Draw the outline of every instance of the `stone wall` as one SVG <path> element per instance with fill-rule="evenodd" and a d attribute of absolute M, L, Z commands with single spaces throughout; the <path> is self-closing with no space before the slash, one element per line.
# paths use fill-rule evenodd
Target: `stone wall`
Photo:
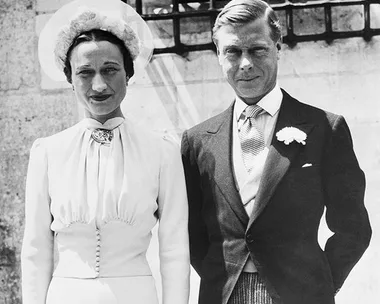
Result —
<path fill-rule="evenodd" d="M 77 107 L 71 90 L 66 83 L 57 83 L 50 80 L 40 70 L 37 57 L 38 33 L 51 13 L 68 1 L 64 0 L 0 0 L 0 203 L 0 304 L 21 303 L 20 288 L 20 250 L 23 231 L 24 203 L 24 186 L 30 147 L 36 138 L 53 134 L 75 123 L 81 116 L 81 112 Z M 366 204 L 369 211 L 374 233 L 371 245 L 337 297 L 337 304 L 371 303 L 380 297 L 380 276 L 377 270 L 380 247 L 380 236 L 378 232 L 380 227 L 380 146 L 379 142 L 380 126 L 380 106 L 378 82 L 380 78 L 380 36 L 367 43 L 360 38 L 338 40 L 329 45 L 323 42 L 300 43 L 292 49 L 284 45 L 280 59 L 279 84 L 300 100 L 344 115 L 350 125 L 358 158 L 367 178 Z M 232 91 L 223 79 L 215 54 L 209 51 L 191 53 L 185 58 L 172 54 L 154 56 L 145 72 L 128 90 L 128 95 L 122 105 L 124 113 L 132 119 L 153 129 L 173 134 L 179 141 L 181 133 L 186 129 L 220 112 L 230 104 L 234 96 Z M 156 255 L 157 242 L 154 238 L 149 254 L 155 276 L 157 277 L 158 267 Z M 198 277 L 192 274 L 191 304 L 196 304 Z M 168 38 L 161 39 L 164 26 L 153 28 L 157 45 Z M 205 33 L 190 34 L 187 39 L 204 39 L 208 37 Z M 323 223 L 320 241 L 322 245 L 329 233 Z M 360 13 L 353 12 L 351 21 L 360 17 Z M 379 19 L 374 15 L 374 24 L 380 24 Z"/>

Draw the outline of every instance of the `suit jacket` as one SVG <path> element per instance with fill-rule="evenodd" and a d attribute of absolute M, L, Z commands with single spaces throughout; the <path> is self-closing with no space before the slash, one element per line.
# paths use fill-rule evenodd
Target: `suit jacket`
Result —
<path fill-rule="evenodd" d="M 184 132 L 182 140 L 182 156 L 185 172 L 189 204 L 189 224 L 191 263 L 201 277 L 199 304 L 222 304 L 226 303 L 248 258 L 252 258 L 275 303 L 292 304 L 334 304 L 334 294 L 342 285 L 351 270 L 369 245 L 371 230 L 367 212 L 364 206 L 365 177 L 356 159 L 348 126 L 342 117 L 299 102 L 283 91 L 283 99 L 274 133 L 285 127 L 296 127 L 307 134 L 306 146 L 296 142 L 286 145 L 273 136 L 252 213 L 248 216 L 243 206 L 234 179 L 232 156 L 232 132 L 233 104 L 224 112 Z M 320 219 L 326 206 L 326 222 L 333 234 L 328 240 L 324 250 L 320 248 L 317 238 Z M 302 167 L 307 163 L 313 166 Z"/>

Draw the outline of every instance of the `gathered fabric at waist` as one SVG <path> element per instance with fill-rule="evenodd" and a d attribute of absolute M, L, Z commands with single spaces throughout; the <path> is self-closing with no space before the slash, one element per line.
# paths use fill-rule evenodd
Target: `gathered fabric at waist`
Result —
<path fill-rule="evenodd" d="M 100 229 L 90 229 L 88 225 L 76 225 L 75 229 L 71 229 L 67 231 L 56 234 L 55 239 L 54 277 L 73 278 L 121 277 L 142 276 L 147 276 L 152 274 L 146 258 L 146 253 L 151 236 L 149 232 L 145 237 L 137 237 L 133 229 L 112 229 L 106 228 Z"/>

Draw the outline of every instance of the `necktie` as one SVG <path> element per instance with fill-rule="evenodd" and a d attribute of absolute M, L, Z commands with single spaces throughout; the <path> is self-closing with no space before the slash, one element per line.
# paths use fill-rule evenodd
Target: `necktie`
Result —
<path fill-rule="evenodd" d="M 239 120 L 243 120 L 239 133 L 239 137 L 241 142 L 242 153 L 244 165 L 249 173 L 253 169 L 254 158 L 265 148 L 264 141 L 263 132 L 259 129 L 256 121 L 256 117 L 264 111 L 260 106 L 255 105 L 251 105 L 246 108 L 242 114 Z"/>

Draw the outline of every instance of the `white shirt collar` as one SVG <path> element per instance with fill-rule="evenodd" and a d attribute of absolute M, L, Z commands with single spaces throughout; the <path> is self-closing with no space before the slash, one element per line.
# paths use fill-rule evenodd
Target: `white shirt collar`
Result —
<path fill-rule="evenodd" d="M 115 117 L 109 119 L 103 124 L 96 120 L 92 118 L 85 118 L 82 120 L 82 124 L 87 128 L 93 130 L 91 129 L 96 129 L 98 128 L 103 129 L 112 130 L 120 125 L 125 121 L 124 117 Z"/>
<path fill-rule="evenodd" d="M 283 96 L 282 92 L 279 87 L 277 83 L 274 88 L 257 103 L 257 105 L 264 109 L 267 113 L 273 117 L 279 110 L 282 100 Z M 236 96 L 236 100 L 234 108 L 235 110 L 235 117 L 237 121 L 238 121 L 241 115 L 247 106 L 248 106 L 240 97 Z"/>

